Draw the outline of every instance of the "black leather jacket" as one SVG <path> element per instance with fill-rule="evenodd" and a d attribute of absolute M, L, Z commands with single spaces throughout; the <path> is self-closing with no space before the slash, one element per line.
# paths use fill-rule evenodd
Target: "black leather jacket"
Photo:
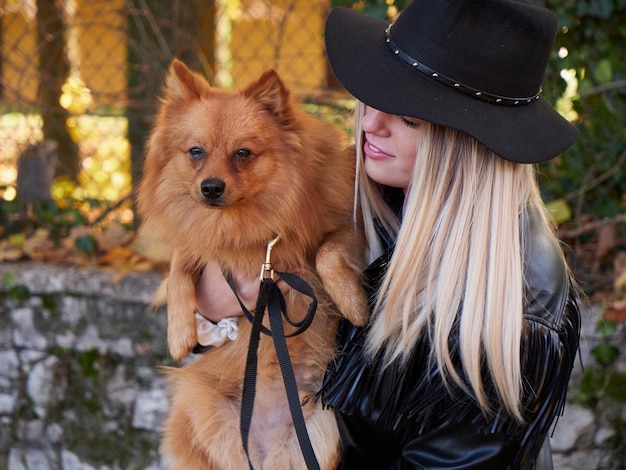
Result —
<path fill-rule="evenodd" d="M 362 347 L 366 329 L 355 327 L 346 322 L 341 324 L 337 343 L 339 354 L 336 362 L 330 365 L 320 394 L 324 404 L 335 409 L 343 443 L 342 469 L 533 469 L 536 457 L 557 416 L 562 414 L 569 379 L 578 346 L 580 327 L 580 318 L 577 297 L 559 250 L 543 223 L 533 223 L 531 217 L 529 242 L 525 252 L 527 285 L 522 345 L 525 423 L 520 425 L 501 409 L 492 416 L 485 416 L 471 397 L 458 387 L 452 387 L 452 394 L 445 388 L 437 369 L 429 368 L 426 359 L 430 344 L 426 335 L 419 340 L 412 359 L 406 367 L 397 364 L 382 370 L 378 362 L 372 363 L 365 360 Z M 374 287 L 380 279 L 392 251 L 390 246 L 384 255 L 368 268 L 367 275 Z M 453 359 L 458 337 L 451 339 Z M 486 384 L 488 396 L 496 397 L 495 391 Z"/>

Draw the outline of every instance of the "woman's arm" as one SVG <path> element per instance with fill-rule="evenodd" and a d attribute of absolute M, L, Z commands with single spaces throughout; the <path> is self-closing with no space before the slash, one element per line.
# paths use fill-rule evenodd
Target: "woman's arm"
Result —
<path fill-rule="evenodd" d="M 218 347 L 229 341 L 237 339 L 239 318 L 243 313 L 240 303 L 235 294 L 226 280 L 218 263 L 211 260 L 205 267 L 196 284 L 195 294 L 196 298 L 196 328 L 198 340 L 194 353 L 203 353 L 212 347 Z M 232 276 L 240 299 L 248 309 L 255 304 L 254 291 L 254 282 L 240 275 Z"/>
<path fill-rule="evenodd" d="M 243 314 L 240 303 L 225 278 L 219 264 L 215 261 L 210 261 L 205 267 L 196 284 L 196 305 L 198 313 L 215 323 L 224 318 L 242 316 Z M 239 298 L 246 308 L 252 312 L 255 308 L 260 286 L 259 274 L 249 275 L 234 271 L 231 275 Z M 275 283 L 285 296 L 290 290 L 289 286 L 278 277 Z"/>
<path fill-rule="evenodd" d="M 197 311 L 204 317 L 214 323 L 218 323 L 221 319 L 231 317 L 238 317 L 243 315 L 241 307 L 237 298 L 226 280 L 218 263 L 212 260 L 206 266 L 196 285 L 196 301 Z M 232 273 L 233 279 L 239 297 L 248 310 L 254 309 L 259 287 L 259 282 L 257 277 L 252 278 L 238 273 Z"/>
<path fill-rule="evenodd" d="M 196 328 L 198 339 L 198 345 L 193 351 L 197 353 L 202 353 L 210 347 L 218 347 L 230 340 L 236 339 L 239 319 L 243 315 L 240 300 L 248 311 L 254 311 L 260 286 L 259 276 L 249 276 L 236 272 L 232 273 L 232 277 L 237 293 L 237 297 L 226 280 L 218 263 L 212 260 L 205 267 L 196 284 Z M 286 283 L 279 279 L 275 282 L 285 295 L 289 288 Z"/>

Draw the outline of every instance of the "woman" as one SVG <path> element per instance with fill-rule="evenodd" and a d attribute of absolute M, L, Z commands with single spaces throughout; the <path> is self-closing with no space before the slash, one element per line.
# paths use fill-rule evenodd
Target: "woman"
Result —
<path fill-rule="evenodd" d="M 579 133 L 538 95 L 556 28 L 556 17 L 533 1 L 413 0 L 393 24 L 343 8 L 332 10 L 325 27 L 328 58 L 340 82 L 357 98 L 356 133 L 359 199 L 366 226 L 371 319 L 364 329 L 343 322 L 338 333 L 338 358 L 329 367 L 321 395 L 325 404 L 335 409 L 343 440 L 343 468 L 407 468 L 502 469 L 533 468 L 542 445 L 563 405 L 578 343 L 580 318 L 574 288 L 561 251 L 549 226 L 531 164 L 551 159 L 571 145 Z M 202 312 L 220 312 L 204 286 L 216 275 L 209 269 L 198 286 L 198 305 Z"/>

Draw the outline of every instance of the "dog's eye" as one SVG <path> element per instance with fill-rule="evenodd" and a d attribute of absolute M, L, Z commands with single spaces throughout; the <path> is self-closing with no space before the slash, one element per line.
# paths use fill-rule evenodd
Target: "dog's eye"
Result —
<path fill-rule="evenodd" d="M 244 160 L 248 158 L 250 156 L 251 152 L 249 149 L 245 148 L 241 148 L 237 150 L 236 150 L 234 154 L 234 157 L 239 160 Z"/>
<path fill-rule="evenodd" d="M 195 146 L 191 147 L 188 151 L 189 156 L 194 159 L 199 159 L 205 157 L 205 150 L 199 147 Z"/>

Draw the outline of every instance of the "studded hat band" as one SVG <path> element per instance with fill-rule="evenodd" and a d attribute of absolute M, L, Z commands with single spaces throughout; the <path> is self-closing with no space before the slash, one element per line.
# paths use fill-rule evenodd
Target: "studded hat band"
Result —
<path fill-rule="evenodd" d="M 396 45 L 391 36 L 391 29 L 392 25 L 389 25 L 385 32 L 386 38 L 386 42 L 394 54 L 417 71 L 436 81 L 451 87 L 459 91 L 472 96 L 483 101 L 500 105 L 513 106 L 517 106 L 531 103 L 539 99 L 541 88 L 535 96 L 527 97 L 507 97 L 493 94 L 473 88 L 460 82 L 439 73 L 431 69 L 418 61 L 405 52 Z"/>

